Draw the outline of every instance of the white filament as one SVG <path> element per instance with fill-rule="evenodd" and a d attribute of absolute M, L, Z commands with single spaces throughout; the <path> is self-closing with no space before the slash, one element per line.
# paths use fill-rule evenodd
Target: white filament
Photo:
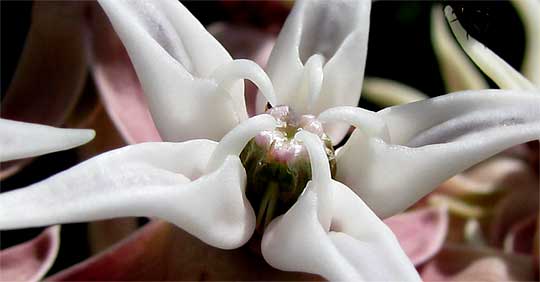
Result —
<path fill-rule="evenodd" d="M 266 114 L 262 114 L 251 118 L 241 123 L 226 134 L 219 143 L 213 153 L 209 160 L 206 171 L 209 172 L 216 170 L 223 163 L 227 156 L 232 155 L 239 156 L 242 151 L 249 141 L 259 133 L 262 131 L 275 129 L 278 124 L 276 120 L 270 115 Z"/>
<path fill-rule="evenodd" d="M 239 79 L 248 79 L 254 83 L 259 88 L 260 92 L 272 106 L 277 106 L 277 99 L 275 95 L 272 83 L 270 79 L 258 64 L 250 60 L 242 59 L 238 59 L 221 66 L 214 71 L 211 76 L 215 80 L 218 85 L 227 90 L 230 90 Z"/>
<path fill-rule="evenodd" d="M 323 112 L 318 116 L 318 120 L 324 123 L 333 122 L 345 122 L 353 126 L 362 131 L 369 136 L 383 139 L 383 140 L 388 142 L 389 136 L 385 121 L 374 112 L 356 107 L 343 106 L 341 107 L 337 107 L 331 108 Z"/>

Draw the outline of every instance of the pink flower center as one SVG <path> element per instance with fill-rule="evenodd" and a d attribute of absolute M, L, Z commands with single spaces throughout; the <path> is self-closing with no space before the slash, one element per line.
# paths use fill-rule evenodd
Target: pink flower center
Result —
<path fill-rule="evenodd" d="M 261 234 L 272 219 L 286 212 L 296 201 L 311 178 L 311 169 L 308 152 L 302 142 L 294 138 L 295 134 L 302 130 L 306 130 L 318 136 L 323 141 L 333 175 L 335 175 L 335 158 L 334 151 L 329 138 L 324 132 L 322 124 L 312 115 L 297 115 L 287 106 L 278 106 L 268 110 L 267 113 L 273 116 L 278 121 L 279 125 L 275 130 L 261 132 L 250 141 L 241 153 L 240 157 L 247 173 L 247 185 L 246 194 L 257 215 L 257 231 Z"/>

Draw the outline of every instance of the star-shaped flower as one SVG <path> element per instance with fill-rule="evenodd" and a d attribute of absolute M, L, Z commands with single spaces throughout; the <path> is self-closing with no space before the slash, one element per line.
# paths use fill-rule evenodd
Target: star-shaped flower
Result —
<path fill-rule="evenodd" d="M 127 49 L 142 85 L 154 120 L 164 142 L 138 144 L 105 153 L 37 184 L 0 196 L 0 228 L 5 229 L 131 216 L 159 217 L 169 221 L 210 245 L 226 249 L 241 247 L 251 238 L 256 227 L 262 234 L 261 251 L 266 261 L 277 269 L 315 273 L 331 280 L 420 280 L 418 275 L 390 230 L 381 220 L 405 209 L 452 175 L 510 146 L 540 137 L 540 97 L 525 91 L 483 91 L 458 93 L 374 112 L 354 107 L 359 99 L 367 48 L 370 1 L 297 1 L 285 24 L 268 63 L 268 76 L 254 61 L 233 60 L 227 52 L 182 5 L 172 0 L 158 2 L 102 0 L 101 4 Z M 259 87 L 258 115 L 248 118 L 241 81 L 247 77 Z M 334 154 L 331 144 L 340 143 L 350 124 L 357 128 L 343 146 Z M 268 102 L 273 107 L 266 113 L 262 113 Z M 252 206 L 258 206 L 257 216 Z"/>

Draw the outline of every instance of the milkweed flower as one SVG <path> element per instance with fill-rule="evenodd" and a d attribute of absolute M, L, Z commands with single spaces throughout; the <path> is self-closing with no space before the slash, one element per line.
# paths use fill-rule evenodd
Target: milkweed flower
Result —
<path fill-rule="evenodd" d="M 146 216 L 163 218 L 212 246 L 225 249 L 239 248 L 252 237 L 255 229 L 262 235 L 261 253 L 269 264 L 281 270 L 314 273 L 331 280 L 421 280 L 389 229 L 381 220 L 407 208 L 450 176 L 510 146 L 539 138 L 540 130 L 539 96 L 526 91 L 502 91 L 492 90 L 458 93 L 374 112 L 354 107 L 359 99 L 367 48 L 370 1 L 297 1 L 278 38 L 268 63 L 268 76 L 254 61 L 233 60 L 227 52 L 182 5 L 174 1 L 119 1 L 101 0 L 101 4 L 129 53 L 149 104 L 149 109 L 164 142 L 138 144 L 105 153 L 30 187 L 0 195 L 0 228 L 8 229 L 127 216 Z M 249 118 L 243 96 L 242 79 L 250 79 L 260 89 L 257 105 L 259 115 Z M 351 124 L 357 128 L 343 147 L 334 152 L 332 145 L 342 140 Z M 268 103 L 272 108 L 263 113 Z"/>

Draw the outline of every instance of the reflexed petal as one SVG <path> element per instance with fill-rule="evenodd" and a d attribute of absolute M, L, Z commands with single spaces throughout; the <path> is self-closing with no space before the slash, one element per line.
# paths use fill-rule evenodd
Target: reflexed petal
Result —
<path fill-rule="evenodd" d="M 95 135 L 94 130 L 72 129 L 65 129 L 42 125 L 15 121 L 3 119 L 0 119 L 0 161 L 6 161 L 36 156 L 59 151 L 70 149 L 86 143 L 93 139 Z"/>
<path fill-rule="evenodd" d="M 437 257 L 429 262 L 422 268 L 421 275 L 424 281 L 525 281 L 530 281 L 534 279 L 533 262 L 531 256 L 525 256 L 509 254 L 505 254 L 497 250 L 485 248 L 474 247 L 463 245 L 448 244 L 443 249 L 437 256 Z"/>
<path fill-rule="evenodd" d="M 540 87 L 540 52 L 537 51 L 540 50 L 540 2 L 536 0 L 514 0 L 511 1 L 522 20 L 526 36 L 525 54 L 524 54 L 522 70 L 524 75 L 534 84 L 538 87 Z"/>
<path fill-rule="evenodd" d="M 467 35 L 467 31 L 462 27 L 458 20 L 455 20 L 451 6 L 445 6 L 445 15 L 450 25 L 452 31 L 458 42 L 467 54 L 483 72 L 497 84 L 500 88 L 505 89 L 534 90 L 536 87 L 505 61 L 471 36 Z"/>
<path fill-rule="evenodd" d="M 328 108 L 336 106 L 356 106 L 360 97 L 366 57 L 371 1 L 366 0 L 358 1 L 334 1 L 331 5 L 326 1 L 297 1 L 286 22 L 278 38 L 268 63 L 267 70 L 275 88 L 278 99 L 278 104 L 290 105 L 296 112 L 317 114 Z M 345 127 L 332 127 L 328 132 L 334 142 L 339 142 L 346 132 Z M 263 110 L 265 103 L 262 99 L 258 99 L 257 106 L 258 113 Z"/>
<path fill-rule="evenodd" d="M 380 217 L 385 218 L 403 210 L 431 191 L 445 180 L 471 166 L 511 146 L 540 138 L 540 96 L 518 91 L 486 90 L 457 93 L 405 105 L 388 108 L 377 113 L 385 121 L 390 135 L 390 144 L 362 132 L 362 127 L 355 131 L 345 146 L 337 152 L 337 179 L 353 189 Z"/>
<path fill-rule="evenodd" d="M 362 97 L 371 102 L 384 107 L 409 103 L 428 98 L 428 96 L 418 90 L 404 84 L 392 80 L 374 77 L 364 78 L 364 82 L 362 92 Z"/>
<path fill-rule="evenodd" d="M 0 251 L 0 281 L 39 281 L 47 272 L 52 265 L 58 253 L 60 242 L 60 226 L 54 226 L 47 229 L 34 239 L 28 242 L 8 248 L 4 250 Z"/>
<path fill-rule="evenodd" d="M 419 210 L 411 211 L 396 215 L 385 220 L 384 223 L 388 225 L 397 238 L 401 246 L 407 255 L 416 266 L 425 262 L 435 255 L 441 248 L 445 240 L 448 228 L 448 214 L 445 208 L 425 208 Z"/>
<path fill-rule="evenodd" d="M 245 180 L 245 171 L 238 157 L 229 156 L 215 172 L 203 175 L 206 164 L 217 143 L 207 140 L 196 140 L 183 143 L 145 143 L 126 147 L 103 154 L 43 181 L 22 189 L 0 195 L 0 229 L 8 229 L 121 217 L 138 216 L 159 217 L 167 220 L 182 228 L 210 245 L 222 248 L 235 248 L 246 242 L 250 237 L 254 229 L 254 213 L 244 194 Z"/>
<path fill-rule="evenodd" d="M 446 22 L 442 6 L 440 5 L 434 5 L 431 14 L 431 37 L 434 50 L 439 62 L 441 74 L 445 83 L 446 89 L 449 92 L 468 90 L 487 89 L 489 86 L 476 67 L 469 59 L 455 40 Z"/>
<path fill-rule="evenodd" d="M 247 78 L 266 76 L 260 68 L 254 73 L 252 68 L 238 73 L 237 77 L 231 78 L 231 88 L 222 88 L 214 79 L 213 75 L 216 70 L 234 62 L 226 50 L 212 37 L 189 11 L 178 2 L 173 0 L 155 1 L 138 0 L 134 1 L 101 0 L 100 3 L 109 17 L 116 31 L 127 49 L 145 93 L 154 120 L 163 139 L 169 141 L 180 141 L 197 138 L 219 139 L 240 121 L 247 118 L 242 82 L 232 83 L 244 78 L 246 71 L 252 75 Z"/>
<path fill-rule="evenodd" d="M 332 199 L 322 199 L 314 192 L 315 188 L 312 181 L 308 186 L 296 203 L 286 214 L 274 220 L 265 231 L 262 244 L 262 252 L 265 259 L 273 266 L 279 269 L 290 271 L 300 271 L 319 274 L 330 280 L 367 281 L 420 281 L 418 275 L 389 228 L 367 207 L 357 195 L 341 183 L 332 180 L 331 186 L 324 188 L 334 189 L 334 209 L 332 213 L 332 224 L 330 230 L 324 229 L 319 220 L 318 213 L 321 201 L 332 201 Z"/>

